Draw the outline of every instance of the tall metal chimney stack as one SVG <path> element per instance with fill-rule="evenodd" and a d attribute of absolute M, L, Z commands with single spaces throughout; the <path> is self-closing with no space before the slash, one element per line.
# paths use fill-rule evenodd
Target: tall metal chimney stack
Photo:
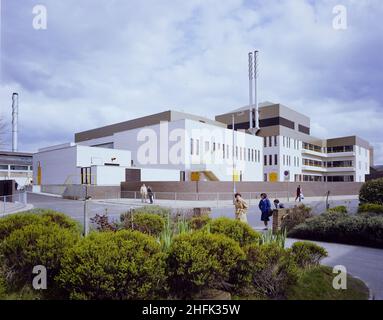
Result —
<path fill-rule="evenodd" d="M 18 101 L 19 103 L 18 98 L 19 98 L 18 93 L 13 93 L 12 96 L 12 150 L 13 152 L 17 152 L 18 150 Z"/>
<path fill-rule="evenodd" d="M 252 118 L 253 112 L 253 56 L 252 52 L 249 52 L 248 57 L 249 67 L 248 65 L 249 71 L 248 69 L 249 73 L 249 127 L 250 129 L 253 128 L 253 116 Z"/>
<path fill-rule="evenodd" d="M 259 124 L 259 115 L 258 96 L 257 80 L 258 76 L 258 51 L 254 51 L 254 100 L 255 108 L 254 112 L 255 122 L 255 130 L 257 131 L 260 129 Z"/>

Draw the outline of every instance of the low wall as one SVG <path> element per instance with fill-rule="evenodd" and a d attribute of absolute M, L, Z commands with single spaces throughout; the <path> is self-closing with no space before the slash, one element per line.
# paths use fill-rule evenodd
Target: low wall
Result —
<path fill-rule="evenodd" d="M 300 185 L 303 193 L 305 197 L 324 196 L 329 190 L 331 196 L 352 195 L 357 195 L 363 183 L 349 182 L 328 182 L 324 183 L 316 182 L 277 182 L 273 183 L 269 182 L 236 182 L 236 191 L 242 193 L 247 193 L 258 194 L 262 192 L 269 193 L 279 197 L 286 197 L 287 193 L 291 197 L 295 197 L 298 185 Z M 231 195 L 233 192 L 233 182 L 220 182 L 208 181 L 192 182 L 188 181 L 184 182 L 147 182 L 122 182 L 121 189 L 122 196 L 131 194 L 134 192 L 139 192 L 142 183 L 151 186 L 153 191 L 162 197 L 166 197 L 173 198 L 175 193 L 185 196 L 189 195 L 190 200 L 194 200 L 196 193 L 204 194 L 215 193 L 225 194 Z"/>
<path fill-rule="evenodd" d="M 95 199 L 107 199 L 120 198 L 121 194 L 120 193 L 120 186 L 101 186 L 71 185 L 41 185 L 41 192 L 53 194 L 60 195 L 68 199 L 84 199 L 87 195 Z"/>

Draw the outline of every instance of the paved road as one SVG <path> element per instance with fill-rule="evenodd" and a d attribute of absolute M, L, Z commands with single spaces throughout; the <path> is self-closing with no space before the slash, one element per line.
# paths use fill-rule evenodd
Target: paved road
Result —
<path fill-rule="evenodd" d="M 383 250 L 377 249 L 337 244 L 325 243 L 317 243 L 326 248 L 329 253 L 329 257 L 324 259 L 323 263 L 330 266 L 340 265 L 344 265 L 347 269 L 349 273 L 361 279 L 368 285 L 372 292 L 375 299 L 383 299 Z M 77 220 L 83 222 L 83 201 L 67 200 L 48 196 L 33 194 L 29 194 L 28 198 L 28 202 L 32 203 L 36 208 L 50 208 L 67 214 Z M 104 213 L 106 209 L 109 216 L 113 219 L 118 219 L 120 214 L 128 210 L 133 205 L 104 203 L 90 201 L 89 206 L 90 217 L 98 213 Z M 263 224 L 260 220 L 260 213 L 255 208 L 249 211 L 248 218 L 249 224 L 256 229 L 263 229 Z M 212 208 L 212 218 L 221 216 L 234 217 L 233 209 L 229 207 L 223 208 Z M 291 245 L 296 240 L 288 238 L 287 245 Z"/>

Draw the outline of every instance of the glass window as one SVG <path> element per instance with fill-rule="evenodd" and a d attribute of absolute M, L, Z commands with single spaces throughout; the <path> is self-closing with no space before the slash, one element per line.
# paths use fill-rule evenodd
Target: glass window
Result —
<path fill-rule="evenodd" d="M 8 165 L 0 165 L 0 170 L 8 170 Z"/>
<path fill-rule="evenodd" d="M 274 145 L 277 146 L 278 146 L 277 137 L 278 136 L 274 136 Z"/>
<path fill-rule="evenodd" d="M 274 165 L 278 165 L 278 156 L 276 153 L 274 156 Z"/>
<path fill-rule="evenodd" d="M 264 155 L 264 166 L 267 166 L 267 155 Z"/>
<path fill-rule="evenodd" d="M 199 155 L 200 144 L 200 140 L 198 138 L 196 141 L 196 155 Z"/>
<path fill-rule="evenodd" d="M 190 144 L 191 155 L 195 154 L 194 153 L 194 140 L 192 139 L 190 139 L 191 145 Z"/>
<path fill-rule="evenodd" d="M 269 155 L 269 164 L 272 165 L 272 155 Z"/>
<path fill-rule="evenodd" d="M 269 139 L 269 147 L 272 147 L 272 136 L 270 136 Z"/>

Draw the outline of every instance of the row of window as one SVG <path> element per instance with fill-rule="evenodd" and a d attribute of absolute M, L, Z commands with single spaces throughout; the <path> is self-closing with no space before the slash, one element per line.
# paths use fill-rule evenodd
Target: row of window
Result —
<path fill-rule="evenodd" d="M 308 143 L 303 142 L 303 149 L 309 150 L 321 153 L 332 153 L 349 152 L 353 152 L 354 150 L 354 146 L 351 145 L 347 146 L 326 147 L 323 147 Z M 367 148 L 365 151 L 366 157 L 367 155 Z M 359 148 L 359 153 L 361 153 L 361 148 Z"/>
<path fill-rule="evenodd" d="M 352 160 L 342 161 L 328 161 L 326 162 L 308 159 L 303 159 L 303 165 L 308 166 L 321 167 L 326 168 L 324 167 L 331 168 L 351 167 L 353 167 L 353 162 Z M 361 164 L 359 164 L 360 166 L 361 168 Z"/>
<path fill-rule="evenodd" d="M 230 154 L 234 155 L 237 160 L 243 161 L 256 162 L 260 163 L 260 150 L 250 148 L 240 147 L 236 146 L 235 148 L 227 144 L 215 143 L 217 142 L 210 143 L 209 141 L 205 141 L 204 148 L 204 152 L 215 152 L 219 151 L 224 159 L 230 159 Z M 190 141 L 190 154 L 198 156 L 200 155 L 200 140 L 191 138 Z"/>
<path fill-rule="evenodd" d="M 12 165 L 0 165 L 0 170 L 4 170 L 19 171 L 26 171 L 30 170 L 31 171 L 33 170 L 32 166 L 28 166 Z"/>
<path fill-rule="evenodd" d="M 303 175 L 303 179 L 302 180 L 306 182 L 350 182 L 354 182 L 354 176 L 350 175 L 351 176 L 327 176 L 321 177 L 323 176 L 307 175 Z"/>
<path fill-rule="evenodd" d="M 292 148 L 296 150 L 299 150 L 299 140 L 293 139 L 289 137 L 282 136 L 282 143 L 283 147 L 290 148 Z M 264 147 L 269 147 L 278 146 L 278 136 L 271 136 L 267 137 L 264 137 Z"/>
<path fill-rule="evenodd" d="M 283 166 L 290 166 L 299 167 L 300 163 L 299 157 L 295 156 L 285 155 L 282 156 L 283 162 Z M 264 166 L 267 166 L 278 165 L 278 154 L 273 154 L 275 155 L 264 155 Z M 292 162 L 292 158 L 293 160 L 293 165 Z"/>

